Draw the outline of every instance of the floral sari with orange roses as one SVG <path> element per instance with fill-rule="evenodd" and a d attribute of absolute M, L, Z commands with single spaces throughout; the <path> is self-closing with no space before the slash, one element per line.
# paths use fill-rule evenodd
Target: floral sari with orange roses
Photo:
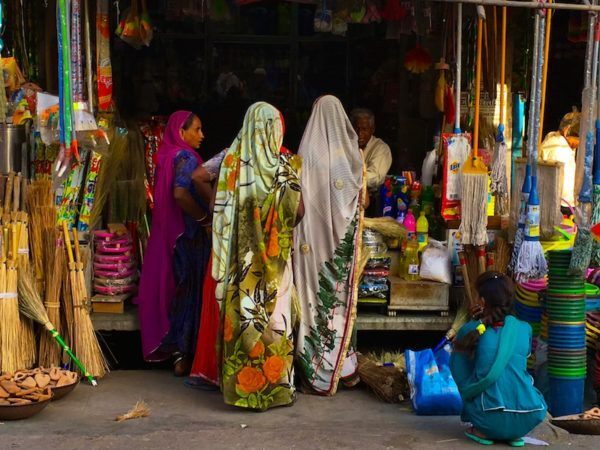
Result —
<path fill-rule="evenodd" d="M 240 407 L 261 410 L 289 404 L 294 400 L 295 390 L 293 383 L 293 336 L 295 292 L 291 267 L 292 232 L 300 199 L 299 173 L 301 165 L 299 157 L 280 152 L 283 136 L 283 126 L 280 113 L 272 106 L 262 102 L 252 105 L 246 115 L 242 129 L 226 154 L 220 173 L 213 220 L 213 276 L 217 281 L 216 296 L 220 303 L 222 331 L 221 348 L 221 386 L 226 403 Z"/>

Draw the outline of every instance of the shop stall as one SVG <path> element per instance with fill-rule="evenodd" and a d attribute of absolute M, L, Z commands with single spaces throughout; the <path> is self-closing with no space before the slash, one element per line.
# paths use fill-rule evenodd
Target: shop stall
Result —
<path fill-rule="evenodd" d="M 135 332 L 140 328 L 135 300 L 152 222 L 158 149 L 164 137 L 168 115 L 179 108 L 198 112 L 206 135 L 201 151 L 204 162 L 223 151 L 235 137 L 249 104 L 266 100 L 282 111 L 286 124 L 285 147 L 297 150 L 314 101 L 325 93 L 338 96 L 347 111 L 364 107 L 373 111 L 376 135 L 389 145 L 394 162 L 378 186 L 369 188 L 370 204 L 363 219 L 360 277 L 356 282 L 358 347 L 365 331 L 432 331 L 444 346 L 469 319 L 478 302 L 474 284 L 486 270 L 510 274 L 516 283 L 516 317 L 531 323 L 535 342 L 528 369 L 545 392 L 554 415 L 581 413 L 586 379 L 600 389 L 598 368 L 600 231 L 600 171 L 598 23 L 595 14 L 600 6 L 546 2 L 462 1 L 231 1 L 59 0 L 47 2 L 4 1 L 0 45 L 0 173 L 1 243 L 0 262 L 0 373 L 34 370 L 5 380 L 17 392 L 26 380 L 35 391 L 28 403 L 46 402 L 52 394 L 45 389 L 69 385 L 74 373 L 33 368 L 66 366 L 94 384 L 120 363 L 103 338 L 115 332 Z M 376 367 L 403 362 L 378 361 L 374 355 L 361 363 Z"/>

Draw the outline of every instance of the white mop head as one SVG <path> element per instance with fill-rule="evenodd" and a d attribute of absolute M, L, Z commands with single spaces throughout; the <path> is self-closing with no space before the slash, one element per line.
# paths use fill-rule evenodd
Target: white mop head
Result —
<path fill-rule="evenodd" d="M 487 213 L 488 191 L 488 178 L 487 173 L 477 174 L 470 173 L 462 175 L 461 190 L 461 222 L 459 230 L 462 244 L 478 246 L 486 245 L 488 241 L 487 230 Z"/>
<path fill-rule="evenodd" d="M 525 282 L 531 280 L 536 280 L 545 277 L 547 274 L 548 269 L 547 264 L 542 246 L 539 241 L 524 240 L 521 245 L 515 269 L 515 277 L 518 282 Z"/>

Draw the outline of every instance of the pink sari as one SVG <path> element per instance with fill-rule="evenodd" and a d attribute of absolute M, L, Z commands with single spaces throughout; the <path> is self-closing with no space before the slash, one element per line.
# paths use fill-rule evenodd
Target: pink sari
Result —
<path fill-rule="evenodd" d="M 174 171 L 174 159 L 180 150 L 188 150 L 202 163 L 200 156 L 180 137 L 180 131 L 186 121 L 192 113 L 188 111 L 177 111 L 170 116 L 157 156 L 156 182 L 154 190 L 154 198 L 155 206 L 152 213 L 152 226 L 141 277 L 139 294 L 137 300 L 141 332 L 143 356 L 148 361 L 159 361 L 167 359 L 171 356 L 157 352 L 170 327 L 169 316 L 172 302 L 175 295 L 175 281 L 172 267 L 174 250 L 177 239 L 185 229 L 183 211 L 176 203 L 173 195 Z"/>

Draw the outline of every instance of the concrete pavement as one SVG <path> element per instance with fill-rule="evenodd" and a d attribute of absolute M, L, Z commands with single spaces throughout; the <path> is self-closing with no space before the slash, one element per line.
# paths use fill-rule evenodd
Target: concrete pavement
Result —
<path fill-rule="evenodd" d="M 167 371 L 117 371 L 102 380 L 96 389 L 82 383 L 68 398 L 52 404 L 30 420 L 0 423 L 0 449 L 167 449 L 335 449 L 339 448 L 390 449 L 449 449 L 482 448 L 463 439 L 461 425 L 457 417 L 418 417 L 411 412 L 408 405 L 393 405 L 382 403 L 366 390 L 340 391 L 333 399 L 301 394 L 293 406 L 260 413 L 241 411 L 224 405 L 220 393 L 191 390 Z M 597 448 L 598 437 L 582 437 L 554 431 L 547 425 L 542 425 L 533 436 L 552 443 L 554 448 Z M 113 421 L 117 415 L 127 412 L 138 400 L 144 400 L 151 408 L 151 417 L 120 423 Z"/>

